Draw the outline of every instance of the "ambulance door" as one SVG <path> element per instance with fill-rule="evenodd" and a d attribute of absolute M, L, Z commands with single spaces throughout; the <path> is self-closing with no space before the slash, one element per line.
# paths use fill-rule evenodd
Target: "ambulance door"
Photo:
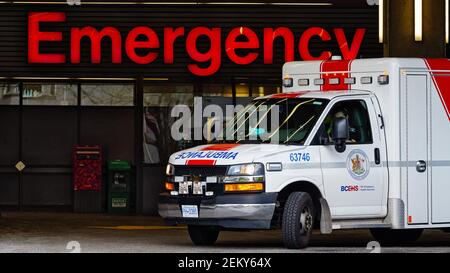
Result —
<path fill-rule="evenodd" d="M 424 224 L 428 223 L 428 173 L 429 169 L 428 162 L 428 94 L 428 76 L 425 74 L 406 74 L 406 84 L 403 84 L 403 91 L 402 95 L 406 103 L 402 112 L 405 116 L 406 120 L 406 156 L 403 167 L 406 168 L 407 214 L 408 224 Z"/>
<path fill-rule="evenodd" d="M 352 97 L 337 100 L 332 105 L 318 133 L 322 134 L 320 147 L 321 159 L 321 166 L 326 197 L 334 219 L 375 218 L 386 216 L 385 205 L 383 199 L 386 188 L 385 169 L 382 162 L 386 161 L 385 154 L 382 150 L 383 147 L 378 128 L 377 116 L 370 96 Z M 350 132 L 345 151 L 341 153 L 337 151 L 331 138 L 332 134 L 332 120 L 337 117 L 344 117 L 348 119 Z"/>

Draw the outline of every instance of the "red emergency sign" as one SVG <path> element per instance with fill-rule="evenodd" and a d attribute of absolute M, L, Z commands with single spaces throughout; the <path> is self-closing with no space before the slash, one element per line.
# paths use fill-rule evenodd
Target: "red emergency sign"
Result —
<path fill-rule="evenodd" d="M 184 38 L 187 55 L 195 62 L 187 65 L 187 69 L 193 74 L 199 76 L 211 76 L 221 68 L 223 51 L 230 61 L 238 65 L 248 65 L 254 62 L 260 55 L 259 51 L 262 46 L 264 64 L 273 64 L 274 41 L 281 38 L 284 42 L 284 57 L 286 62 L 293 61 L 297 49 L 302 60 L 328 60 L 332 55 L 331 51 L 324 51 L 319 55 L 312 55 L 309 45 L 312 38 L 318 39 L 325 43 L 334 41 L 339 49 L 344 60 L 351 60 L 356 58 L 362 44 L 366 31 L 363 27 L 356 29 L 351 40 L 347 38 L 351 35 L 340 28 L 334 28 L 332 33 L 320 27 L 312 27 L 303 32 L 298 41 L 298 48 L 295 49 L 296 38 L 289 27 L 264 28 L 262 38 L 251 28 L 244 26 L 237 27 L 228 32 L 223 45 L 222 40 L 222 30 L 219 26 L 211 28 L 202 26 L 194 27 L 188 31 L 185 27 L 164 27 L 163 31 L 164 35 L 162 40 L 154 30 L 147 26 L 136 26 L 124 36 L 116 27 L 106 26 L 100 29 L 89 26 L 81 27 L 74 27 L 70 29 L 70 57 L 63 53 L 42 53 L 40 46 L 40 42 L 48 42 L 63 43 L 63 32 L 40 31 L 40 25 L 66 21 L 66 14 L 62 12 L 30 12 L 28 18 L 28 63 L 53 64 L 71 63 L 75 65 L 80 63 L 80 50 L 81 39 L 90 38 L 91 50 L 90 64 L 101 64 L 102 40 L 107 37 L 112 43 L 111 63 L 120 65 L 123 61 L 123 50 L 128 59 L 137 64 L 148 65 L 155 61 L 159 56 L 162 48 L 163 62 L 169 65 L 174 63 L 174 46 L 178 39 Z M 199 50 L 197 41 L 202 37 L 206 37 L 210 42 L 208 51 Z M 147 49 L 146 54 L 137 54 L 137 49 Z M 240 52 L 241 49 L 246 49 L 245 53 Z"/>

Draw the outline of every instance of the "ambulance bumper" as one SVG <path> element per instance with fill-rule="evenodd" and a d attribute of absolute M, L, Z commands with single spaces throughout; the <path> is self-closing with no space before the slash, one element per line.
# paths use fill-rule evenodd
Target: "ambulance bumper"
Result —
<path fill-rule="evenodd" d="M 272 219 L 275 209 L 277 194 L 273 193 L 245 194 L 238 194 L 222 195 L 210 198 L 204 197 L 184 197 L 174 196 L 164 193 L 159 196 L 159 213 L 165 220 L 167 224 L 174 225 L 180 224 L 218 226 L 227 229 L 270 229 Z M 183 218 L 181 205 L 198 205 L 198 218 Z"/>

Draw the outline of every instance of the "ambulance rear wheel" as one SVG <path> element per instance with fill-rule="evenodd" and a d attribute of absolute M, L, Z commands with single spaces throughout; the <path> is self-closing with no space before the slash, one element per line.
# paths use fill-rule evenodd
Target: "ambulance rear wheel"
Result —
<path fill-rule="evenodd" d="M 372 235 L 381 245 L 390 246 L 399 246 L 411 244 L 418 240 L 423 233 L 423 229 L 405 229 L 401 230 L 385 229 L 371 229 L 370 231 Z"/>
<path fill-rule="evenodd" d="M 289 196 L 285 204 L 282 221 L 282 228 L 283 242 L 286 248 L 293 249 L 301 249 L 307 247 L 313 227 L 314 220 L 314 207 L 313 202 L 309 194 L 304 192 L 292 192 Z"/>
<path fill-rule="evenodd" d="M 203 226 L 188 225 L 188 232 L 192 241 L 195 245 L 201 245 L 205 246 L 208 245 L 212 245 L 217 241 L 220 230 L 217 227 Z"/>

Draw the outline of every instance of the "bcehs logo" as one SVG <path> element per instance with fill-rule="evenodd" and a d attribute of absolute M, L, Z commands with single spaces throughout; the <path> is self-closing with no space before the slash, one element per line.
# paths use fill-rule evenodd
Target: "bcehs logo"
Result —
<path fill-rule="evenodd" d="M 318 39 L 327 46 L 334 42 L 344 60 L 351 60 L 357 57 L 367 29 L 359 28 L 354 31 L 353 35 L 346 33 L 343 28 L 334 28 L 331 32 L 319 27 L 312 27 L 307 29 L 298 37 L 294 37 L 292 30 L 286 27 L 268 28 L 262 28 L 261 38 L 252 28 L 244 26 L 235 27 L 228 32 L 222 41 L 222 28 L 218 27 L 211 28 L 202 26 L 186 29 L 182 26 L 178 27 L 162 27 L 163 37 L 159 37 L 155 30 L 146 26 L 136 26 L 125 34 L 120 32 L 116 27 L 108 26 L 97 28 L 89 26 L 67 28 L 67 36 L 61 31 L 40 31 L 40 25 L 66 22 L 66 12 L 30 12 L 28 18 L 28 62 L 43 64 L 62 64 L 69 63 L 75 65 L 80 64 L 81 39 L 90 39 L 91 64 L 101 64 L 102 42 L 106 39 L 110 40 L 112 45 L 111 64 L 120 64 L 124 62 L 124 56 L 133 63 L 141 65 L 149 65 L 162 55 L 163 63 L 169 65 L 174 64 L 174 49 L 175 43 L 185 43 L 186 53 L 194 63 L 188 64 L 187 69 L 196 76 L 209 76 L 215 74 L 220 68 L 225 54 L 232 63 L 239 65 L 249 65 L 262 56 L 263 64 L 273 64 L 274 45 L 275 39 L 284 39 L 285 62 L 294 61 L 295 52 L 298 52 L 302 60 L 329 60 L 333 52 L 325 50 L 314 56 L 310 50 L 310 40 Z M 64 44 L 64 37 L 70 37 L 70 53 L 68 57 L 63 53 L 43 53 L 40 44 L 46 42 Z M 199 41 L 202 37 L 209 40 L 209 48 L 205 51 L 198 48 Z M 245 53 L 240 51 L 245 49 Z"/>
<path fill-rule="evenodd" d="M 341 192 L 354 192 L 359 191 L 359 186 L 341 186 Z"/>

